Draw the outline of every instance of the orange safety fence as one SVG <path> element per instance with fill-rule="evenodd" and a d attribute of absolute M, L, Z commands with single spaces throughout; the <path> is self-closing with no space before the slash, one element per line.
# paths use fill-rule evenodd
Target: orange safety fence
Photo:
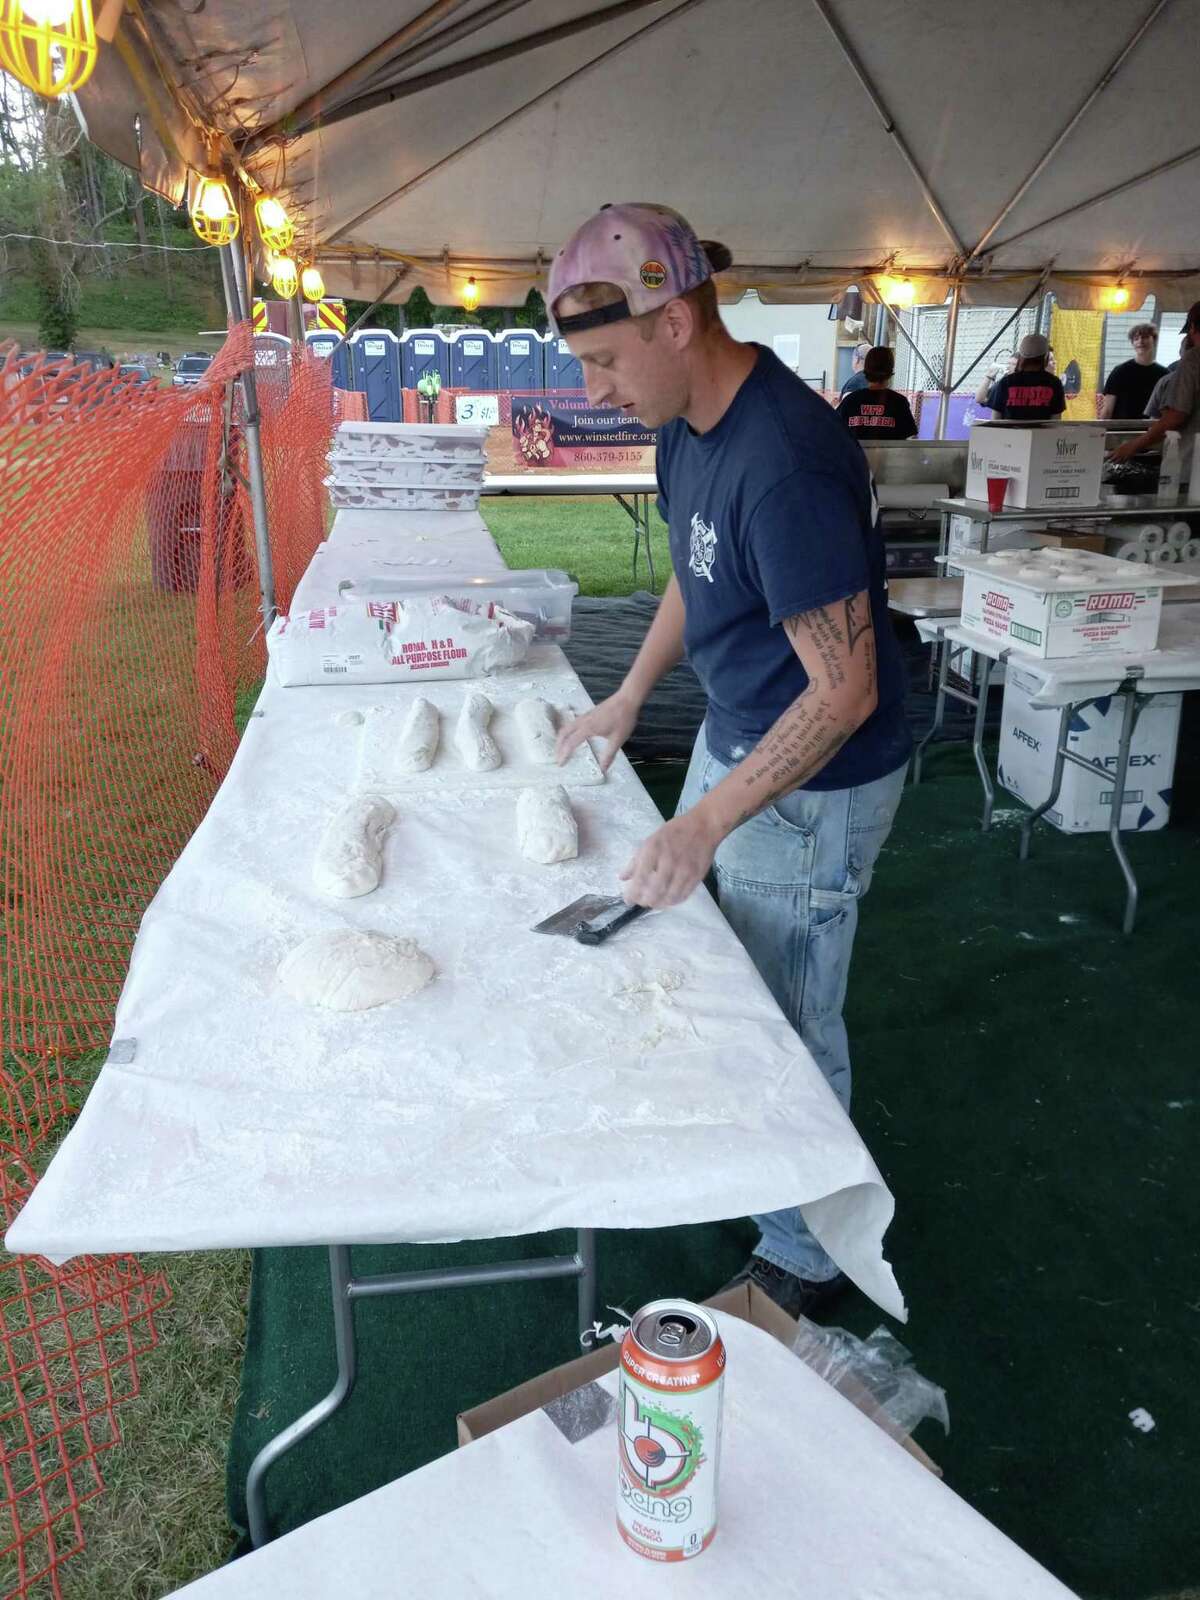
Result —
<path fill-rule="evenodd" d="M 245 412 L 235 380 L 253 358 L 250 328 L 234 329 L 198 388 L 168 389 L 0 348 L 0 875 L 4 896 L 0 1030 L 0 1207 L 6 1227 L 20 1209 L 86 1095 L 111 1037 L 114 1011 L 141 915 L 208 806 L 236 750 L 238 701 L 260 682 L 265 665 L 257 562 L 246 473 Z M 121 1439 L 116 1408 L 140 1392 L 139 1360 L 157 1343 L 156 1315 L 170 1298 L 165 1276 L 123 1256 L 77 1258 L 59 1268 L 40 1258 L 0 1259 L 0 1595 L 60 1594 L 59 1569 L 85 1543 L 80 1507 L 104 1489 L 98 1458 Z M 359 412 L 360 396 L 334 398 L 328 363 L 306 352 L 256 374 L 277 600 L 283 609 L 324 530 L 326 454 L 337 416 Z"/>

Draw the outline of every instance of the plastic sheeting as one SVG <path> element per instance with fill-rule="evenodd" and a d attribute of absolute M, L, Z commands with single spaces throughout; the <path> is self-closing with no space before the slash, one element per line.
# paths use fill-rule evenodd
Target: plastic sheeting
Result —
<path fill-rule="evenodd" d="M 559 1227 L 655 1227 L 801 1205 L 814 1232 L 847 1273 L 884 1308 L 902 1317 L 903 1303 L 881 1247 L 894 1204 L 866 1148 L 705 890 L 597 950 L 529 931 L 532 924 L 581 894 L 616 891 L 619 871 L 660 818 L 623 755 L 603 785 L 570 790 L 581 836 L 579 859 L 547 869 L 524 861 L 516 848 L 514 794 L 486 789 L 398 799 L 379 890 L 353 901 L 326 901 L 312 885 L 312 858 L 325 825 L 352 787 L 363 716 L 373 705 L 400 706 L 419 691 L 399 686 L 280 688 L 268 684 L 212 807 L 144 916 L 117 1013 L 112 1051 L 74 1127 L 6 1237 L 10 1250 L 63 1260 L 79 1253 L 297 1244 L 446 1241 L 520 1234 Z M 351 1016 L 296 1005 L 277 982 L 279 962 L 311 934 L 344 926 L 415 938 L 435 962 L 436 979 L 415 998 Z M 589 701 L 557 648 L 539 645 L 513 678 L 566 714 Z M 408 549 L 376 514 L 393 551 Z"/>
<path fill-rule="evenodd" d="M 770 1334 L 718 1311 L 716 1315 L 727 1352 L 717 1534 L 707 1552 L 673 1571 L 625 1550 L 615 1527 L 616 1428 L 607 1425 L 572 1443 L 540 1409 L 178 1591 L 189 1600 L 255 1600 L 266 1594 L 306 1600 L 351 1593 L 358 1600 L 387 1600 L 406 1592 L 430 1597 L 619 1594 L 627 1600 L 656 1600 L 685 1591 L 694 1600 L 788 1600 L 800 1593 L 865 1600 L 1069 1600 L 1070 1591 L 967 1505 Z M 611 1372 L 597 1381 L 614 1398 L 618 1376 Z M 448 1515 L 465 1536 L 447 1538 Z"/>

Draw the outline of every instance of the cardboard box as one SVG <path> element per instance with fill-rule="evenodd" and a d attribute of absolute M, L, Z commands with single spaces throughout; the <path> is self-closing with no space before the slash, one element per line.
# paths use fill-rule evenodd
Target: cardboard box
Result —
<path fill-rule="evenodd" d="M 463 1446 L 580 1388 L 617 1369 L 619 1346 L 614 1343 L 553 1369 L 485 1403 L 457 1416 L 458 1443 Z M 764 1330 L 790 1349 L 800 1326 L 754 1285 L 744 1285 L 711 1298 L 704 1303 Z M 849 1378 L 837 1383 L 838 1391 L 866 1415 L 884 1427 L 879 1408 L 867 1390 Z M 937 1477 L 942 1470 L 910 1437 L 895 1441 Z"/>
<path fill-rule="evenodd" d="M 1060 716 L 1059 708 L 1035 708 L 1030 701 L 1042 681 L 1036 674 L 1016 668 L 1010 660 L 1004 693 L 997 775 L 1002 786 L 1032 808 L 1041 804 L 1050 792 Z M 1177 694 L 1154 695 L 1140 714 L 1134 733 L 1121 817 L 1121 829 L 1152 831 L 1164 827 L 1168 820 L 1182 696 Z M 1067 762 L 1058 801 L 1045 817 L 1062 831 L 1070 833 L 1106 832 L 1110 827 L 1114 788 L 1100 777 Z M 1068 748 L 1080 756 L 1115 770 L 1123 711 L 1121 698 L 1105 698 L 1075 711 L 1069 723 Z"/>
<path fill-rule="evenodd" d="M 1010 479 L 1004 508 L 1044 507 L 1058 510 L 1099 504 L 1104 453 L 1104 423 L 1023 423 L 991 422 L 972 425 L 969 437 L 965 494 L 968 499 L 987 502 L 987 478 L 999 475 Z"/>
<path fill-rule="evenodd" d="M 1080 556 L 1076 567 L 1065 554 L 1059 567 L 1051 550 L 1040 550 L 1022 555 L 1012 552 L 991 556 L 962 556 L 957 559 L 963 570 L 962 625 L 969 630 L 1035 657 L 1053 658 L 1118 651 L 1153 651 L 1157 642 L 1164 584 L 1175 580 L 1160 569 L 1098 555 Z"/>
<path fill-rule="evenodd" d="M 1104 533 L 1079 532 L 1068 530 L 1057 531 L 1034 531 L 1031 538 L 1038 547 L 1078 550 L 1101 554 L 1106 552 L 1108 540 Z"/>

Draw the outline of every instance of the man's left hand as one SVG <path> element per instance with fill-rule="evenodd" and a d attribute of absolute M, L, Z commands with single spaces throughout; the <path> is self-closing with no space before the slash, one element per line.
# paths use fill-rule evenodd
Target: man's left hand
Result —
<path fill-rule="evenodd" d="M 1111 462 L 1121 462 L 1131 459 L 1137 453 L 1140 442 L 1140 435 L 1114 448 L 1108 455 L 1107 459 Z"/>
<path fill-rule="evenodd" d="M 680 904 L 702 882 L 711 867 L 715 853 L 723 835 L 715 831 L 701 809 L 697 808 L 665 824 L 643 843 L 621 875 L 626 903 L 660 909 Z"/>

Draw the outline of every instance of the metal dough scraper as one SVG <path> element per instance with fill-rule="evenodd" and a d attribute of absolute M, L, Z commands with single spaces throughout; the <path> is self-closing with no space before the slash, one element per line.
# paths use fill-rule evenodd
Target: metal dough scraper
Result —
<path fill-rule="evenodd" d="M 629 905 L 619 896 L 584 895 L 535 925 L 531 931 L 574 937 L 578 942 L 588 945 L 601 945 L 612 935 L 647 913 L 652 908 L 636 905 Z"/>

